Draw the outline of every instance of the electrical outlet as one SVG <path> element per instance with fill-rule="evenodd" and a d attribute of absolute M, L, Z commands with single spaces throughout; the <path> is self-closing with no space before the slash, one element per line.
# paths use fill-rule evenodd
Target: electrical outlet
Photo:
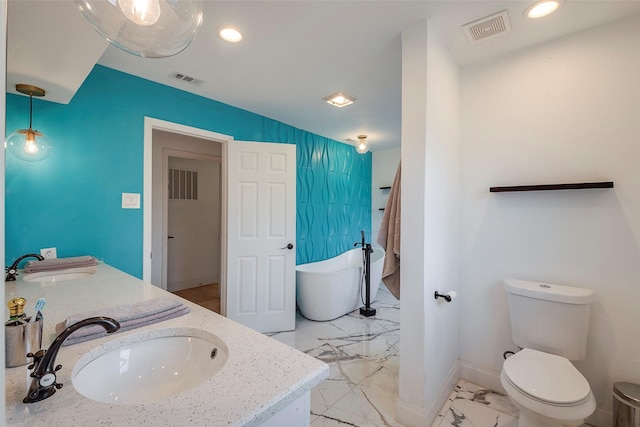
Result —
<path fill-rule="evenodd" d="M 40 254 L 46 259 L 56 259 L 57 257 L 57 252 L 55 247 L 51 248 L 48 248 L 40 249 Z"/>

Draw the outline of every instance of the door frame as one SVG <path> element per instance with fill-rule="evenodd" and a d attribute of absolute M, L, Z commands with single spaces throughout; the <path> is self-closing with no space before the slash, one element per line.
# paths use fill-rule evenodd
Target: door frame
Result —
<path fill-rule="evenodd" d="M 154 203 L 161 202 L 152 200 L 152 191 L 153 183 L 152 176 L 153 160 L 152 156 L 153 148 L 153 129 L 213 141 L 220 143 L 222 148 L 221 165 L 221 215 L 220 258 L 221 262 L 220 275 L 221 314 L 226 317 L 227 255 L 227 151 L 228 143 L 234 140 L 232 136 L 144 116 L 143 189 L 143 247 L 142 251 L 143 267 L 143 280 L 151 284 L 152 260 L 152 224 Z M 161 284 L 153 284 L 161 288 Z M 155 254 L 161 256 L 160 260 L 165 255 Z M 162 240 L 167 236 L 161 236 Z"/>

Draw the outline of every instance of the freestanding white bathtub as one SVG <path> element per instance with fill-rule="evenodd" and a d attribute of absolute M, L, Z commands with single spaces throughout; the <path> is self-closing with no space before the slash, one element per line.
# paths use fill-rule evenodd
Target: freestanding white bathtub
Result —
<path fill-rule="evenodd" d="M 296 298 L 298 306 L 303 316 L 313 321 L 325 321 L 335 319 L 364 305 L 366 288 L 363 278 L 363 251 L 360 247 L 348 251 L 328 260 L 298 265 L 296 269 Z M 371 256 L 371 279 L 370 302 L 375 300 L 381 279 L 384 259 L 384 250 L 378 246 L 373 246 L 373 252 Z M 359 289 L 362 282 L 362 295 Z"/>

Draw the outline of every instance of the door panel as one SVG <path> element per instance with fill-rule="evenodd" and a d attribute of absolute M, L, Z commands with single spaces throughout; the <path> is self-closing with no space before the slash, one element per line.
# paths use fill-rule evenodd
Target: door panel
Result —
<path fill-rule="evenodd" d="M 269 256 L 267 259 L 269 283 L 269 287 L 267 311 L 272 313 L 285 311 L 286 306 L 284 288 L 279 284 L 285 282 L 286 278 L 286 257 L 282 256 Z"/>
<path fill-rule="evenodd" d="M 243 182 L 238 185 L 239 190 L 240 204 L 239 211 L 241 215 L 240 228 L 238 237 L 242 239 L 258 239 L 258 183 L 254 182 Z"/>
<path fill-rule="evenodd" d="M 237 272 L 238 282 L 240 286 L 240 293 L 237 301 L 239 304 L 237 311 L 239 315 L 253 315 L 257 314 L 257 307 L 258 291 L 257 287 L 258 283 L 257 278 L 257 257 L 238 257 L 238 268 Z"/>
<path fill-rule="evenodd" d="M 293 330 L 295 326 L 295 251 L 286 245 L 295 242 L 295 210 L 296 180 L 295 173 L 296 145 L 236 141 L 228 144 L 228 265 L 227 288 L 227 317 L 263 332 Z"/>
<path fill-rule="evenodd" d="M 287 207 L 286 200 L 286 185 L 281 183 L 269 183 L 269 198 L 268 203 L 271 209 L 269 213 L 269 238 L 286 238 L 286 229 L 287 225 L 286 220 L 286 211 Z"/>

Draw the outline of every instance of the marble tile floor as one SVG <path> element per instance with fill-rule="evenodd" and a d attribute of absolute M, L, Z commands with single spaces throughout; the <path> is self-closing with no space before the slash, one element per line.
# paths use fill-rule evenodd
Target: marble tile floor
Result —
<path fill-rule="evenodd" d="M 298 313 L 296 331 L 274 334 L 270 336 L 324 361 L 330 365 L 330 377 L 311 391 L 311 427 L 403 427 L 396 420 L 396 403 L 398 394 L 399 302 L 385 289 L 378 292 L 378 300 L 372 304 L 378 311 L 375 317 L 367 318 L 361 317 L 357 311 L 330 322 L 315 322 L 305 319 Z M 517 410 L 505 396 L 461 379 L 431 427 L 517 427 Z"/>
<path fill-rule="evenodd" d="M 330 377 L 311 391 L 311 427 L 339 426 L 401 426 L 395 420 L 396 411 L 395 407 L 398 393 L 400 305 L 398 301 L 381 285 L 376 301 L 371 305 L 378 310 L 376 316 L 367 318 L 361 316 L 357 310 L 332 321 L 318 322 L 307 320 L 297 312 L 296 331 L 268 334 L 273 338 L 326 362 L 330 367 Z"/>
<path fill-rule="evenodd" d="M 476 384 L 461 379 L 434 421 L 431 427 L 518 427 L 518 410 L 506 395 L 486 389 Z M 581 427 L 591 427 L 587 423 Z"/>
<path fill-rule="evenodd" d="M 333 321 L 316 322 L 306 319 L 297 312 L 296 331 L 268 334 L 273 338 L 326 362 L 330 367 L 330 377 L 311 391 L 311 427 L 403 427 L 396 420 L 396 404 L 398 393 L 400 311 L 399 302 L 381 285 L 376 301 L 371 305 L 378 310 L 376 316 L 368 318 L 362 317 L 357 310 Z M 432 427 L 517 427 L 517 410 L 506 396 L 461 379 L 431 426 Z"/>
<path fill-rule="evenodd" d="M 518 421 L 518 411 L 506 395 L 486 389 L 478 385 L 461 379 L 452 392 L 447 401 L 434 421 L 431 427 L 446 427 L 450 426 L 461 427 L 517 427 Z"/>

